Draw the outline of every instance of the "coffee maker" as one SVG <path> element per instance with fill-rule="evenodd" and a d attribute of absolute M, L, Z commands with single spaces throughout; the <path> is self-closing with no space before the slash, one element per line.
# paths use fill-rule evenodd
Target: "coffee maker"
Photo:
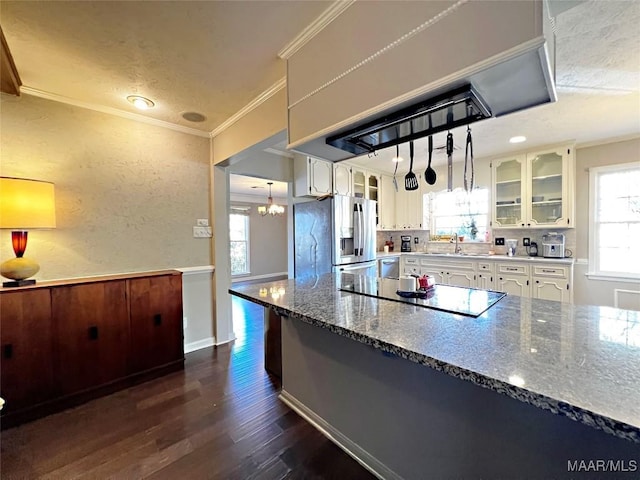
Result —
<path fill-rule="evenodd" d="M 411 252 L 411 236 L 407 235 L 401 235 L 401 252 Z"/>

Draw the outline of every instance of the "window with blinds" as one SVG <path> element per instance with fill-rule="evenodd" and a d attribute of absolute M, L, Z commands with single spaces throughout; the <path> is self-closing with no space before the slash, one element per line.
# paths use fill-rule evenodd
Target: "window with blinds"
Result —
<path fill-rule="evenodd" d="M 489 204 L 489 191 L 485 188 L 478 188 L 469 193 L 462 189 L 456 189 L 450 192 L 438 192 L 425 195 L 425 210 L 429 210 L 429 218 L 425 217 L 425 221 L 429 224 L 432 235 L 451 235 L 456 233 L 460 236 L 464 236 L 464 241 L 484 241 L 486 232 L 488 228 Z"/>
<path fill-rule="evenodd" d="M 640 163 L 628 163 L 620 165 L 592 168 L 589 170 L 590 180 L 590 234 L 589 269 L 591 274 L 609 276 L 640 278 L 640 249 L 638 244 L 640 237 Z"/>
<path fill-rule="evenodd" d="M 249 208 L 236 207 L 232 207 L 229 217 L 230 248 L 231 270 L 231 275 L 245 275 L 250 273 L 249 252 Z"/>

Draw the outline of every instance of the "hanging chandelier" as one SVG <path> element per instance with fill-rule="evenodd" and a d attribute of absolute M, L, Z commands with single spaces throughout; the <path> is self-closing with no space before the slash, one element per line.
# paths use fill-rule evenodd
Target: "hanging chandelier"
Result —
<path fill-rule="evenodd" d="M 284 207 L 274 203 L 271 192 L 271 186 L 274 182 L 268 182 L 269 188 L 269 194 L 267 202 L 267 205 L 263 205 L 258 207 L 258 212 L 262 217 L 268 214 L 274 216 L 278 215 L 279 216 L 284 213 Z"/>

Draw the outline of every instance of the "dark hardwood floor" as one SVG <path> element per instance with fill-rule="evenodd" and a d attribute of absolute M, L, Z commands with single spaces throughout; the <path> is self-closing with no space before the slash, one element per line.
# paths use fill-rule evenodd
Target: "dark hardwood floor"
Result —
<path fill-rule="evenodd" d="M 233 297 L 234 328 L 238 337 L 233 343 L 219 347 L 203 349 L 186 355 L 185 370 L 133 387 L 74 408 L 1 433 L 1 475 L 2 480 L 43 478 L 52 479 L 139 479 L 373 479 L 372 475 L 277 399 L 279 384 L 267 375 L 263 367 L 263 336 L 262 307 Z"/>

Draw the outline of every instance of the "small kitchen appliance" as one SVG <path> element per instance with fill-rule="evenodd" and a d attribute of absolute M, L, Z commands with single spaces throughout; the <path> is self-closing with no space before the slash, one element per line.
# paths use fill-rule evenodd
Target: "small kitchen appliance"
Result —
<path fill-rule="evenodd" d="M 518 241 L 517 239 L 506 239 L 507 253 L 508 256 L 515 256 L 516 254 L 516 249 Z"/>
<path fill-rule="evenodd" d="M 406 235 L 401 235 L 401 252 L 411 252 L 411 238 L 413 237 Z"/>
<path fill-rule="evenodd" d="M 565 238 L 564 234 L 560 234 L 553 232 L 551 232 L 542 236 L 542 256 L 546 258 L 564 258 L 565 248 Z"/>
<path fill-rule="evenodd" d="M 538 247 L 536 242 L 531 242 L 529 247 L 527 247 L 527 252 L 529 256 L 534 257 L 538 256 Z"/>

